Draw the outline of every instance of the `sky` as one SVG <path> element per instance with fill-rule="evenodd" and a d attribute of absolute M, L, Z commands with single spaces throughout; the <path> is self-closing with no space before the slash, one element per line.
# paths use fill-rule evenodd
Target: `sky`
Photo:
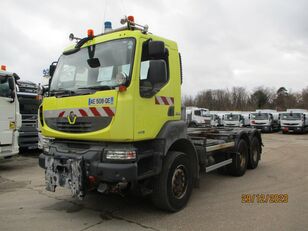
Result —
<path fill-rule="evenodd" d="M 85 37 L 87 29 L 92 28 L 97 33 L 102 33 L 104 20 L 112 21 L 114 28 L 120 26 L 120 19 L 125 15 L 134 15 L 136 23 L 149 25 L 149 32 L 176 41 L 182 55 L 184 78 L 182 89 L 183 95 L 194 95 L 199 91 L 207 89 L 222 89 L 240 86 L 252 90 L 259 86 L 277 89 L 282 86 L 297 92 L 308 85 L 308 0 L 302 0 L 195 0 L 179 0 L 175 1 L 151 0 L 89 0 L 85 1 L 77 0 L 46 1 L 30 0 L 1 0 L 0 35 L 0 64 L 6 64 L 8 71 L 15 72 L 24 80 L 30 80 L 37 83 L 42 81 L 43 70 L 49 67 L 50 63 L 57 60 L 64 48 L 72 43 L 68 40 L 68 35 L 73 32 L 77 37 Z"/>

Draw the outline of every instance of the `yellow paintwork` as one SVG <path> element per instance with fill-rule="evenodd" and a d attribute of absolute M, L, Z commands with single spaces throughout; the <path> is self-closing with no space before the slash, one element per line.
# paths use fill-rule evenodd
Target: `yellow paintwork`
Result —
<path fill-rule="evenodd" d="M 179 56 L 176 43 L 150 34 L 144 34 L 139 31 L 134 31 L 127 30 L 116 32 L 96 37 L 92 40 L 86 43 L 83 47 L 111 40 L 128 37 L 132 37 L 136 39 L 136 46 L 131 83 L 125 92 L 118 92 L 117 90 L 99 91 L 91 95 L 83 95 L 59 98 L 53 97 L 47 97 L 43 99 L 43 110 L 58 110 L 68 108 L 83 108 L 88 107 L 88 98 L 114 97 L 114 104 L 105 106 L 116 107 L 116 112 L 109 126 L 99 131 L 83 133 L 69 133 L 61 132 L 51 129 L 47 125 L 41 126 L 42 134 L 48 137 L 53 137 L 62 139 L 102 141 L 127 142 L 154 139 L 157 135 L 165 123 L 170 120 L 180 120 L 181 114 L 181 92 Z M 174 97 L 174 116 L 167 116 L 169 106 L 165 105 L 159 105 L 155 104 L 155 96 L 151 98 L 141 98 L 139 91 L 139 84 L 140 66 L 142 47 L 142 43 L 150 38 L 154 40 L 164 41 L 166 47 L 169 51 L 169 81 L 156 95 L 159 96 Z"/>

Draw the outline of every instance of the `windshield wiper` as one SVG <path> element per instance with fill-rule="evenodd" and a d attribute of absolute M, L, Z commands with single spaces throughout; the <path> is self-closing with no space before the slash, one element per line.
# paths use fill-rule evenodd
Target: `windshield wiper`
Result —
<path fill-rule="evenodd" d="M 70 96 L 76 93 L 75 91 L 63 89 L 60 89 L 56 90 L 51 90 L 50 93 L 52 97 L 52 95 L 57 96 Z"/>
<path fill-rule="evenodd" d="M 84 89 L 99 90 L 110 90 L 113 88 L 111 86 L 103 85 L 101 86 L 95 86 L 81 87 L 77 89 Z"/>

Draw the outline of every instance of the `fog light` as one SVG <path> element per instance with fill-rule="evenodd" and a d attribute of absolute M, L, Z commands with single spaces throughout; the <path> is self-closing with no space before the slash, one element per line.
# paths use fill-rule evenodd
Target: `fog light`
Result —
<path fill-rule="evenodd" d="M 136 159 L 136 151 L 128 151 L 112 150 L 108 150 L 106 153 L 106 159 L 113 160 L 132 160 Z"/>

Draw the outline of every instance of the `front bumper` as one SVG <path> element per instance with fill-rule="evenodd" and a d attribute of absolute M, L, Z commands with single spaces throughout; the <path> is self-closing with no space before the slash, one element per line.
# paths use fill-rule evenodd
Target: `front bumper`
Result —
<path fill-rule="evenodd" d="M 105 157 L 106 150 L 116 149 L 137 150 L 132 144 L 114 144 L 88 143 L 66 141 L 56 142 L 50 144 L 48 153 L 42 153 L 39 157 L 39 166 L 45 169 L 46 190 L 54 191 L 57 186 L 69 188 L 72 193 L 72 195 L 80 198 L 84 196 L 88 190 L 97 188 L 102 183 L 110 185 L 121 183 L 135 182 L 141 179 L 157 174 L 161 167 L 161 163 L 157 161 L 162 158 L 155 152 L 138 153 L 137 158 L 133 160 L 107 160 Z M 96 182 L 92 182 L 94 178 Z"/>
<path fill-rule="evenodd" d="M 83 170 L 85 173 L 85 178 L 91 176 L 95 176 L 98 182 L 99 181 L 114 183 L 125 181 L 134 181 L 138 179 L 137 172 L 137 163 L 103 163 L 97 160 L 87 159 L 89 158 L 83 157 L 83 163 L 84 167 Z M 69 157 L 59 156 L 55 157 L 44 154 L 40 154 L 39 159 L 39 165 L 46 170 L 49 168 L 54 169 L 54 170 L 62 166 L 66 166 L 75 161 L 79 161 L 80 157 Z M 66 171 L 71 171 L 68 167 Z"/>
<path fill-rule="evenodd" d="M 281 129 L 285 132 L 303 132 L 304 130 L 304 128 L 303 127 L 299 127 L 287 126 L 282 126 Z"/>
<path fill-rule="evenodd" d="M 267 125 L 252 125 L 252 127 L 258 129 L 262 131 L 267 132 L 271 130 L 271 126 Z"/>

